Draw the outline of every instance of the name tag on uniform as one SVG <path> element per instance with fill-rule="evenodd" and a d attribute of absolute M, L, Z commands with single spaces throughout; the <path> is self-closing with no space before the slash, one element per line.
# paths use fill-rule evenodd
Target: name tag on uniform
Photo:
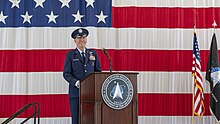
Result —
<path fill-rule="evenodd" d="M 73 61 L 79 61 L 78 57 L 77 59 L 73 59 Z"/>

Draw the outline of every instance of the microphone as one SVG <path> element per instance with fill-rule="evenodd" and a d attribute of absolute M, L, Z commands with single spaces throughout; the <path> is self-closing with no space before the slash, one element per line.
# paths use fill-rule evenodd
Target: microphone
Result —
<path fill-rule="evenodd" d="M 106 49 L 104 48 L 102 48 L 102 49 L 104 53 L 107 57 L 109 61 L 110 65 L 110 72 L 112 72 L 112 64 L 111 59 Z"/>

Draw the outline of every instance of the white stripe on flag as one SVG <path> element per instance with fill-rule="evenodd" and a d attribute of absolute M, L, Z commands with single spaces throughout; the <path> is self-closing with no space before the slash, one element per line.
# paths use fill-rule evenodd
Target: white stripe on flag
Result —
<path fill-rule="evenodd" d="M 101 48 L 106 47 L 104 48 L 123 49 L 148 49 L 169 50 L 191 50 L 192 48 L 192 32 L 195 29 L 167 29 L 135 28 L 125 28 L 121 29 L 109 28 L 101 28 L 95 29 L 97 28 L 90 27 L 88 29 L 92 35 L 89 35 L 88 38 L 87 47 L 91 48 Z M 75 28 L 76 27 L 66 28 L 38 28 L 34 27 L 27 30 L 26 28 L 6 28 L 0 29 L 0 36 L 5 41 L 0 43 L 0 50 L 8 49 L 12 50 L 19 49 L 65 49 L 76 48 L 70 35 Z M 200 37 L 199 36 L 200 42 L 200 49 L 204 49 L 208 50 L 210 45 L 207 41 L 211 41 L 211 37 L 213 33 L 213 29 L 198 29 L 197 33 Z M 220 33 L 216 33 L 217 37 L 220 37 Z M 220 29 L 216 29 L 216 32 L 220 31 Z M 29 34 L 27 38 L 25 34 Z M 15 37 L 8 36 L 9 34 Z M 101 33 L 103 35 L 97 35 Z M 139 42 L 133 42 L 137 40 Z"/>
<path fill-rule="evenodd" d="M 58 117 L 54 118 L 40 118 L 40 124 L 71 124 L 71 118 L 69 117 Z M 16 118 L 14 119 L 9 123 L 12 124 L 19 124 L 27 118 Z M 34 119 L 31 119 L 27 121 L 28 122 L 24 124 L 34 124 Z M 1 123 L 7 119 L 8 118 L 0 118 L 0 123 Z"/>
<path fill-rule="evenodd" d="M 68 83 L 64 80 L 62 76 L 62 72 L 38 72 L 22 73 L 18 72 L 20 73 L 0 73 L 0 79 L 1 81 L 0 86 L 2 89 L 0 92 L 1 95 L 26 95 L 47 94 L 67 94 L 68 90 Z M 141 93 L 192 93 L 191 85 L 191 73 L 189 72 L 140 72 L 138 76 L 138 92 Z M 204 91 L 209 94 L 209 85 L 206 83 L 204 83 Z M 202 72 L 203 76 L 206 74 Z M 154 78 L 157 77 L 159 78 Z"/>
<path fill-rule="evenodd" d="M 150 124 L 161 124 L 159 123 L 163 122 L 163 124 L 191 124 L 192 120 L 191 121 L 192 117 L 188 116 L 138 116 L 138 124 L 146 124 L 146 122 Z M 60 118 L 41 118 L 40 120 L 40 124 L 71 124 L 71 118 L 69 117 L 62 117 Z M 202 120 L 198 117 L 194 118 L 194 124 L 202 124 L 203 121 L 203 124 L 212 124 L 214 118 L 211 116 L 204 116 Z M 16 118 L 9 124 L 17 124 L 23 120 L 25 119 L 23 118 Z M 5 118 L 0 118 L 0 123 L 7 119 Z M 32 119 L 26 124 L 33 124 L 33 119 Z M 215 123 L 218 124 L 220 123 Z"/>
<path fill-rule="evenodd" d="M 147 124 L 191 124 L 192 122 L 192 117 L 190 116 L 139 116 L 138 119 L 138 124 L 146 124 L 147 121 Z M 194 124 L 213 124 L 213 122 L 214 118 L 211 116 L 204 116 L 202 119 L 197 116 L 195 117 L 194 118 Z M 215 123 L 218 124 L 220 123 Z"/>

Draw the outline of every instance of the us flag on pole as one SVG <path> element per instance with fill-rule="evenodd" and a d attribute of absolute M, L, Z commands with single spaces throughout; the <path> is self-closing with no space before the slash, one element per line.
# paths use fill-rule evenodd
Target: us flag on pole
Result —
<path fill-rule="evenodd" d="M 193 48 L 193 64 L 192 71 L 194 87 L 194 96 L 193 94 L 194 98 L 194 114 L 201 117 L 201 119 L 203 115 L 205 110 L 204 103 L 203 86 L 202 82 L 201 67 L 200 53 L 199 46 L 196 35 L 195 31 L 194 33 Z"/>

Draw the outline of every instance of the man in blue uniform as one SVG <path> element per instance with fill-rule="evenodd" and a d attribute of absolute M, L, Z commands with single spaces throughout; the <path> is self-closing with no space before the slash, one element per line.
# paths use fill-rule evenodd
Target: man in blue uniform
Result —
<path fill-rule="evenodd" d="M 79 122 L 79 88 L 80 80 L 84 78 L 86 76 L 93 72 L 99 72 L 101 71 L 100 62 L 99 62 L 97 54 L 95 50 L 87 49 L 86 46 L 87 41 L 87 37 L 89 34 L 88 30 L 83 28 L 79 28 L 79 29 L 74 30 L 71 35 L 72 39 L 73 38 L 76 45 L 76 48 L 66 53 L 66 59 L 65 59 L 63 75 L 64 79 L 69 83 L 69 99 L 71 112 L 72 118 L 72 124 L 78 124 Z"/>

